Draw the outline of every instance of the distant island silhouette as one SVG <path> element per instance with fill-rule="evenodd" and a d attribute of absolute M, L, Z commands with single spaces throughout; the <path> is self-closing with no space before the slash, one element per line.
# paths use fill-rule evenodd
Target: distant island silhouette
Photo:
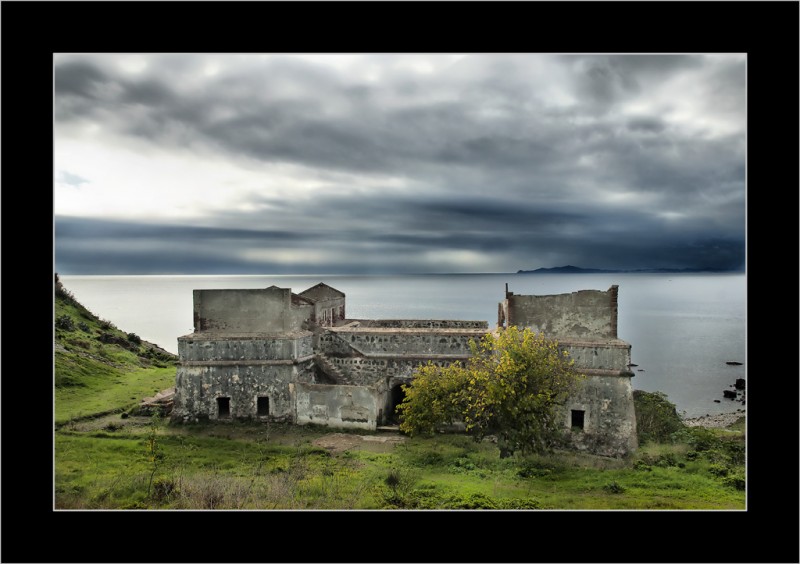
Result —
<path fill-rule="evenodd" d="M 738 272 L 734 269 L 712 268 L 708 267 L 702 268 L 656 268 L 625 270 L 613 269 L 603 269 L 583 268 L 571 265 L 548 268 L 540 268 L 533 270 L 517 270 L 518 274 L 561 274 L 565 273 L 572 274 L 624 273 L 693 273 L 710 272 L 714 273 L 729 272 Z"/>

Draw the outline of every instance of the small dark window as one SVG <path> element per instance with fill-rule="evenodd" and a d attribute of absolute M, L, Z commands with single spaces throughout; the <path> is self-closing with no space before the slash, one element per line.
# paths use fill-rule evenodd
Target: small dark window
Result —
<path fill-rule="evenodd" d="M 572 429 L 576 429 L 583 430 L 584 428 L 584 420 L 585 410 L 571 410 L 571 425 Z"/>
<path fill-rule="evenodd" d="M 257 397 L 257 416 L 269 416 L 269 397 Z"/>
<path fill-rule="evenodd" d="M 225 418 L 230 417 L 230 397 L 217 397 L 218 411 L 218 418 Z"/>

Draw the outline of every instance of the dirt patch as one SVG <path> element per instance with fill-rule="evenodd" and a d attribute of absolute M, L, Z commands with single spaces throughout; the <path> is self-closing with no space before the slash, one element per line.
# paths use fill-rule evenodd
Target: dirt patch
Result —
<path fill-rule="evenodd" d="M 406 436 L 392 434 L 382 435 L 356 435 L 341 433 L 331 433 L 314 440 L 312 444 L 324 448 L 334 454 L 342 453 L 348 450 L 367 450 L 375 452 L 390 452 L 396 445 L 406 441 Z"/>

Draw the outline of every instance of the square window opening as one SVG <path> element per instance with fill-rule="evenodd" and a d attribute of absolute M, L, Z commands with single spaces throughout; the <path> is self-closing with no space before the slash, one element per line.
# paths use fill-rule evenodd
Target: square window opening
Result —
<path fill-rule="evenodd" d="M 269 416 L 269 397 L 264 396 L 257 398 L 257 416 Z"/>
<path fill-rule="evenodd" d="M 571 410 L 571 428 L 574 430 L 584 430 L 585 410 Z"/>
<path fill-rule="evenodd" d="M 226 418 L 230 417 L 230 397 L 217 397 L 218 413 L 218 418 Z"/>

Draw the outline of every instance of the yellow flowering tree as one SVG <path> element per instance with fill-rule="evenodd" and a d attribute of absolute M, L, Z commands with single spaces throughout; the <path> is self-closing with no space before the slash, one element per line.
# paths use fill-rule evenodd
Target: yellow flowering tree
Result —
<path fill-rule="evenodd" d="M 421 434 L 430 435 L 440 426 L 461 422 L 478 441 L 488 435 L 496 435 L 502 458 L 518 450 L 524 453 L 548 451 L 557 443 L 563 428 L 559 408 L 577 389 L 583 377 L 574 368 L 574 362 L 565 351 L 559 350 L 558 343 L 528 329 L 521 330 L 513 326 L 486 335 L 478 342 L 471 341 L 471 357 L 464 366 L 458 362 L 443 368 L 430 363 L 418 369 L 410 385 L 404 386 L 405 398 L 399 406 L 402 432 L 412 435 Z"/>

